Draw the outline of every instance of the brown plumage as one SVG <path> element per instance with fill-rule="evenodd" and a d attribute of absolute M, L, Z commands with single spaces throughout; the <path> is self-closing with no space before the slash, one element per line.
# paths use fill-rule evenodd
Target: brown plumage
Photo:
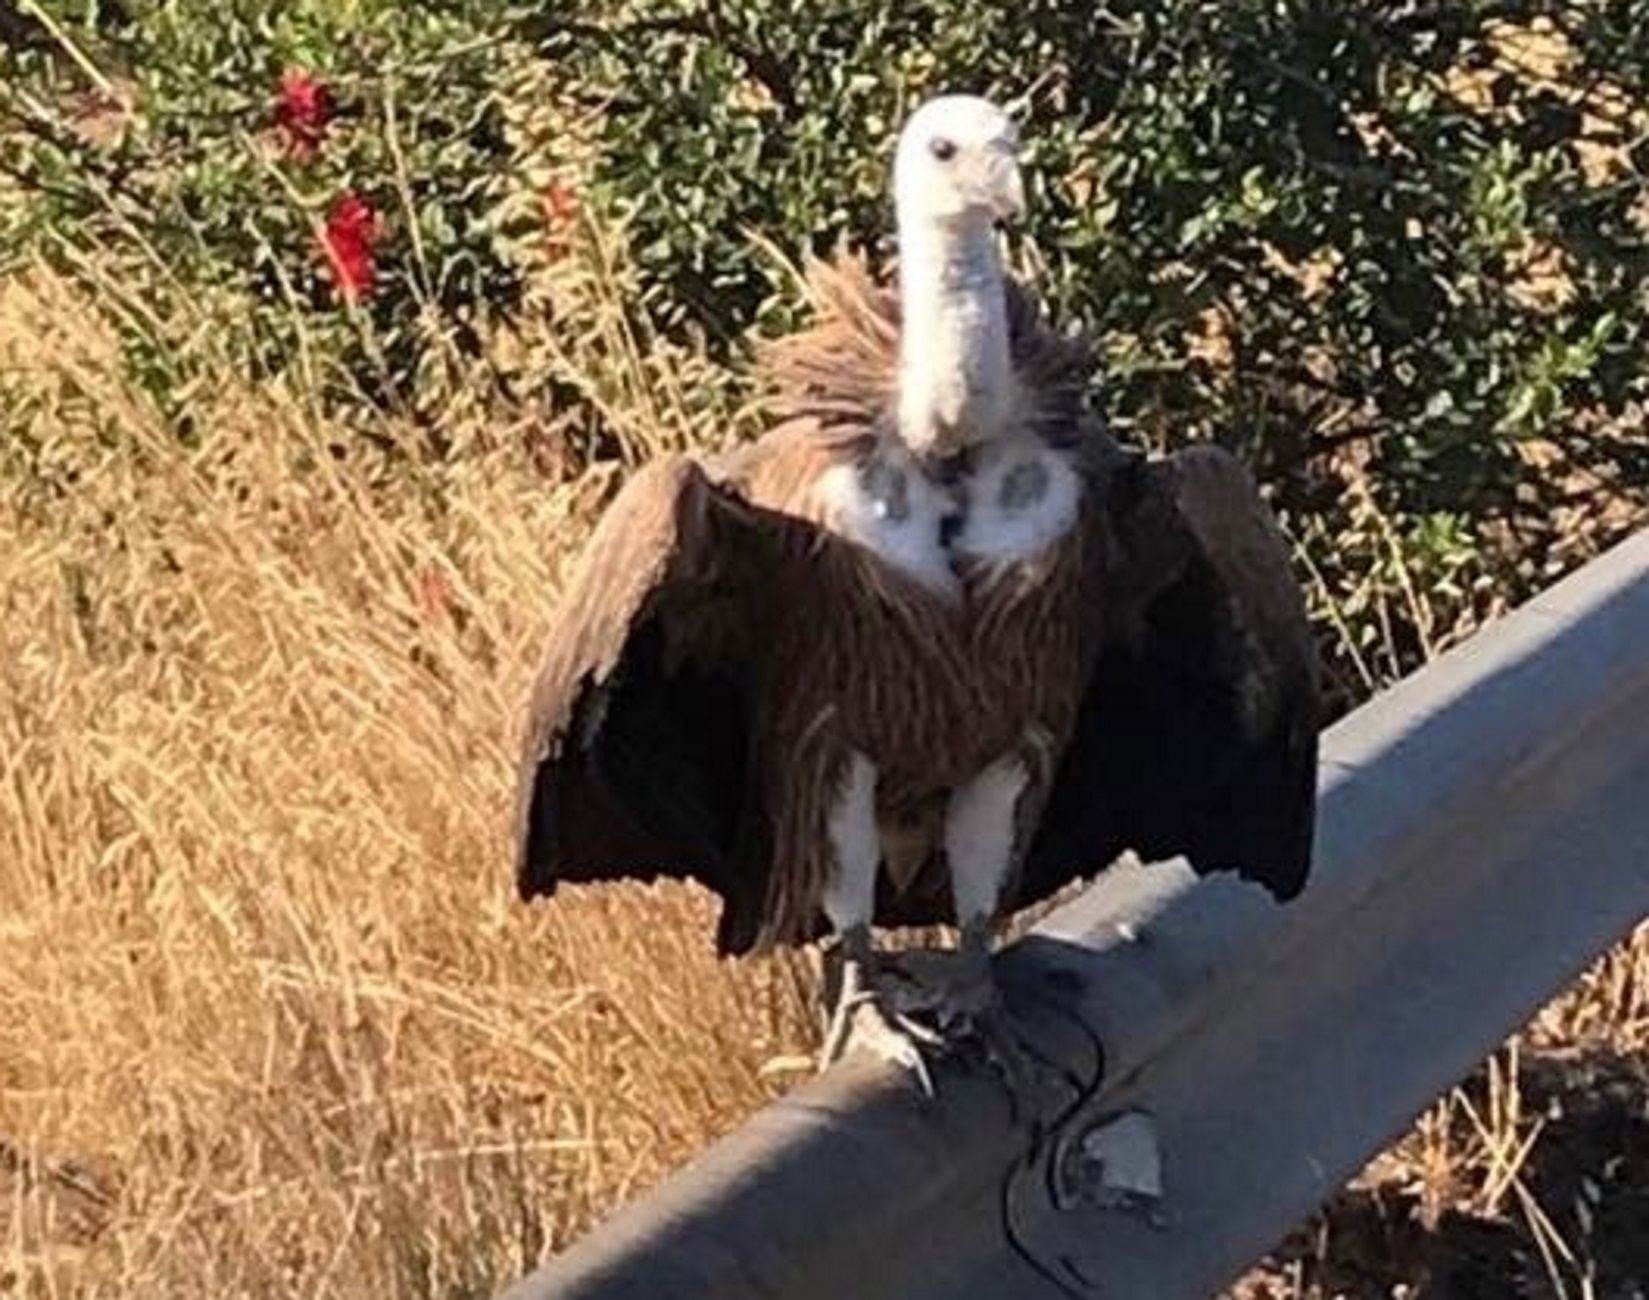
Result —
<path fill-rule="evenodd" d="M 945 794 L 1005 752 L 1021 753 L 1033 778 L 1018 808 L 1021 853 L 1001 912 L 1027 906 L 1133 847 L 1150 860 L 1186 853 L 1197 870 L 1235 869 L 1287 899 L 1304 883 L 1313 829 L 1317 731 L 1315 661 L 1304 609 L 1280 538 L 1248 475 L 1228 453 L 1206 445 L 1155 461 L 1121 448 L 1100 430 L 1083 405 L 1093 360 L 1086 344 L 1055 332 L 1023 286 L 1007 283 L 1018 426 L 1078 457 L 1084 490 L 1076 526 L 1039 555 L 961 571 L 961 596 L 947 599 L 831 529 L 830 504 L 818 487 L 833 467 L 864 467 L 891 417 L 898 367 L 899 299 L 853 258 L 811 268 L 816 323 L 770 346 L 764 359 L 769 433 L 721 458 L 670 457 L 633 476 L 596 526 L 556 611 L 531 703 L 519 781 L 517 881 L 522 898 L 553 893 L 560 882 L 675 876 L 696 879 L 723 899 L 717 950 L 735 955 L 821 935 L 820 893 L 832 867 L 825 823 L 851 751 L 874 757 L 884 852 L 875 919 L 882 925 L 954 921 L 939 832 Z"/>

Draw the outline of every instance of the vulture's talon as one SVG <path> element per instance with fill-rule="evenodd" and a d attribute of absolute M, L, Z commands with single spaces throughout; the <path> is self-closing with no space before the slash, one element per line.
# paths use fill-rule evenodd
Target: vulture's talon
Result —
<path fill-rule="evenodd" d="M 977 1054 L 1001 1079 L 1017 1111 L 1034 1112 L 1033 1099 L 1057 1067 L 1046 1059 L 1019 1033 L 991 969 L 987 947 L 977 936 L 966 936 L 959 950 L 920 953 L 918 969 L 907 967 L 905 979 L 891 999 L 901 1018 L 918 1015 L 938 1028 L 936 1036 L 949 1054 Z"/>
<path fill-rule="evenodd" d="M 888 1011 L 877 991 L 869 988 L 845 990 L 836 1007 L 821 1051 L 819 1066 L 821 1070 L 841 1059 L 855 1048 L 861 1048 L 908 1071 L 913 1076 L 922 1094 L 928 1098 L 935 1095 L 931 1074 L 922 1050 L 939 1046 L 943 1037 L 909 1017 Z"/>

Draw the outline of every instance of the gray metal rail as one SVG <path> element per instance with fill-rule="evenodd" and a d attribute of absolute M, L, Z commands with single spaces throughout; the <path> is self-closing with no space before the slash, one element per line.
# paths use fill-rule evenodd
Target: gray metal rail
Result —
<path fill-rule="evenodd" d="M 1649 534 L 1636 536 L 1339 722 L 1323 736 L 1318 863 L 1309 888 L 1286 909 L 1234 877 L 1196 881 L 1181 863 L 1117 867 L 998 957 L 1017 1016 L 1058 1070 L 1034 1114 L 1014 1116 L 992 1074 L 959 1068 L 937 1071 L 938 1103 L 924 1101 L 890 1070 L 852 1059 L 790 1093 L 502 1295 L 501 1300 L 1066 1300 L 1194 1300 L 1213 1294 L 1248 1267 L 1594 958 L 1649 913 Z"/>

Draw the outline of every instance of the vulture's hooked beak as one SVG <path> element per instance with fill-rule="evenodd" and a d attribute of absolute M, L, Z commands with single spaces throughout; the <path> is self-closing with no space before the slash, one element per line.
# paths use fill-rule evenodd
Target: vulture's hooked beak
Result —
<path fill-rule="evenodd" d="M 997 215 L 1000 220 L 1016 220 L 1023 216 L 1025 211 L 1025 198 L 1021 172 L 1016 161 L 1009 159 L 1004 167 L 1005 175 L 1000 183 Z"/>
<path fill-rule="evenodd" d="M 982 197 L 994 220 L 1002 222 L 1017 220 L 1025 213 L 1025 197 L 1022 177 L 1017 158 L 1006 149 L 994 149 L 990 154 L 986 163 Z"/>

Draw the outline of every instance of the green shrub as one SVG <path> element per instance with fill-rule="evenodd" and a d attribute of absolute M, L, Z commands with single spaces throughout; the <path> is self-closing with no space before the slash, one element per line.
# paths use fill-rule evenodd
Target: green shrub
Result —
<path fill-rule="evenodd" d="M 888 235 L 887 172 L 892 130 L 912 100 L 943 89 L 971 88 L 1025 103 L 1035 185 L 1028 232 L 1059 305 L 1109 335 L 1118 416 L 1156 436 L 1245 428 L 1268 443 L 1296 444 L 1302 405 L 1362 406 L 1411 474 L 1447 479 L 1447 499 L 1477 470 L 1490 436 L 1545 432 L 1578 402 L 1621 405 L 1642 356 L 1639 317 L 1646 262 L 1641 141 L 1613 178 L 1589 181 L 1576 145 L 1627 146 L 1643 123 L 1642 107 L 1596 94 L 1606 83 L 1634 95 L 1649 51 L 1649 5 L 1608 4 L 1562 11 L 1552 33 L 1573 51 L 1564 81 L 1595 93 L 1573 105 L 1544 84 L 1493 69 L 1487 18 L 1536 14 L 1543 6 L 1284 3 L 1129 3 L 1097 9 L 1043 0 L 1009 8 L 978 0 L 792 6 L 749 0 L 700 7 L 596 0 L 579 18 L 549 17 L 536 26 L 541 47 L 569 79 L 607 103 L 601 176 L 611 200 L 631 217 L 659 319 L 729 346 L 770 307 L 773 287 L 744 231 L 822 250 L 844 235 L 859 244 Z M 1574 293 L 1552 313 L 1518 298 L 1520 259 L 1532 249 L 1557 249 Z M 1479 112 L 1442 89 L 1447 71 L 1480 69 L 1496 112 Z M 1208 355 L 1209 313 L 1217 313 L 1229 366 Z"/>
<path fill-rule="evenodd" d="M 382 0 L 343 5 L 247 0 L 225 5 L 186 0 L 162 6 L 52 5 L 34 39 L 13 41 L 14 73 L 0 90 L 0 166 L 25 195 L 0 211 L 0 245 L 10 264 L 42 252 L 120 302 L 134 372 L 163 400 L 187 391 L 190 353 L 206 346 L 228 352 L 253 380 L 296 371 L 319 392 L 421 414 L 424 378 L 453 359 L 475 365 L 490 321 L 513 311 L 521 296 L 521 274 L 508 252 L 511 230 L 492 221 L 516 175 L 504 108 L 532 54 L 509 37 L 515 10 L 480 1 L 409 6 Z M 348 233 L 339 212 L 354 204 L 376 233 L 356 269 L 372 271 L 370 292 L 343 294 L 325 245 Z M 193 321 L 199 338 L 169 337 L 168 325 Z"/>

